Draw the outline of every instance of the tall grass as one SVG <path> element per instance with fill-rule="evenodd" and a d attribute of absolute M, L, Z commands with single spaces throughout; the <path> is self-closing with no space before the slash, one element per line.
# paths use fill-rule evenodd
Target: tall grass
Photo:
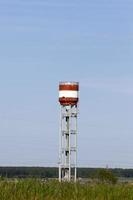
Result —
<path fill-rule="evenodd" d="M 107 184 L 82 184 L 76 183 L 78 184 L 70 183 L 58 183 L 57 181 L 43 182 L 39 180 L 29 179 L 25 180 L 18 180 L 14 181 L 6 180 L 1 180 L 0 183 L 0 200 L 133 200 L 133 187 L 132 185 L 124 184 L 111 185 Z"/>

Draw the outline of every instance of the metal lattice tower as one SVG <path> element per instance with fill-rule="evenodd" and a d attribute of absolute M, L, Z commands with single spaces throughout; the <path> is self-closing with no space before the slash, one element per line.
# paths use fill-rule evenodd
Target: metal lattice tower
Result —
<path fill-rule="evenodd" d="M 79 84 L 76 82 L 61 82 L 59 85 L 59 101 L 61 105 L 60 121 L 60 125 L 59 144 L 59 181 L 72 181 L 72 180 L 76 182 L 77 176 L 77 118 L 78 110 L 77 106 L 78 102 L 78 98 Z"/>

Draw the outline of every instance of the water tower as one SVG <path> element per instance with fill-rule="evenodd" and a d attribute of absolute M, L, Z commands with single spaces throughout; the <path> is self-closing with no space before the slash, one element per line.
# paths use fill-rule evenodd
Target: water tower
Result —
<path fill-rule="evenodd" d="M 60 112 L 60 125 L 59 144 L 59 181 L 75 181 L 76 183 L 77 173 L 77 122 L 78 106 L 79 94 L 78 96 L 79 88 L 79 83 L 77 82 L 60 82 L 59 85 L 59 92 Z"/>

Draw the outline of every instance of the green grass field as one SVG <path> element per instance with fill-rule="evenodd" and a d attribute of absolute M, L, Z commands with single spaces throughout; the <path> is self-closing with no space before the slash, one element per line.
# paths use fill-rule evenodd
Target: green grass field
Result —
<path fill-rule="evenodd" d="M 17 180 L 1 180 L 0 183 L 0 200 L 133 200 L 133 186 L 128 184 L 118 184 L 114 185 L 108 184 L 82 184 L 76 183 L 78 184 L 70 183 L 63 183 L 61 184 L 56 181 L 53 181 L 43 182 L 39 180 L 29 179 L 24 180 L 20 180 L 16 179 Z"/>

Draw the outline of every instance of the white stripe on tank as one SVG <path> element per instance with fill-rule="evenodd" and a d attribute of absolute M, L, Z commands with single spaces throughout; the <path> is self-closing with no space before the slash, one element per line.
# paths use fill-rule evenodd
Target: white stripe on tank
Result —
<path fill-rule="evenodd" d="M 65 90 L 61 90 L 60 92 L 59 90 L 59 98 L 65 97 L 66 98 L 78 98 L 78 91 Z"/>

